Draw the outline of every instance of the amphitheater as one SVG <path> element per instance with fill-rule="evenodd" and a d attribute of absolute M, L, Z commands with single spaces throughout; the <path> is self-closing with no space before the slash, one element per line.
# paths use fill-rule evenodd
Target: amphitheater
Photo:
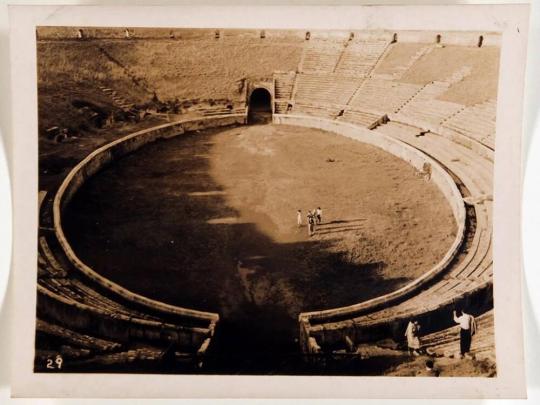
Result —
<path fill-rule="evenodd" d="M 38 31 L 39 139 L 40 153 L 36 371 L 47 371 L 59 355 L 63 360 L 62 371 L 327 374 L 407 374 L 400 367 L 412 361 L 403 349 L 403 334 L 408 321 L 417 318 L 422 326 L 422 345 L 426 352 L 448 366 L 447 375 L 494 375 L 495 357 L 493 320 L 492 207 L 494 146 L 500 36 L 496 33 L 403 31 L 323 31 L 52 28 L 42 26 Z M 402 272 L 393 280 L 377 263 L 369 277 L 349 280 L 342 273 L 333 281 L 324 280 L 315 286 L 331 291 L 307 293 L 303 305 L 287 304 L 293 323 L 273 328 L 271 310 L 260 323 L 256 314 L 232 333 L 226 311 L 198 296 L 167 281 L 168 272 L 158 270 L 151 276 L 136 275 L 141 262 L 157 263 L 168 254 L 150 249 L 137 239 L 150 239 L 151 229 L 129 231 L 133 246 L 118 263 L 93 258 L 93 252 L 106 252 L 108 240 L 99 216 L 91 216 L 95 206 L 107 206 L 118 216 L 141 215 L 128 190 L 167 205 L 149 186 L 158 183 L 158 176 L 143 182 L 140 166 L 153 166 L 152 157 L 162 163 L 183 151 L 206 162 L 210 149 L 222 146 L 224 159 L 237 153 L 227 145 L 230 139 L 262 139 L 255 146 L 262 155 L 271 155 L 261 142 L 294 133 L 300 148 L 305 139 L 321 140 L 322 176 L 338 163 L 339 145 L 367 161 L 387 163 L 399 168 L 393 181 L 414 183 L 412 215 L 400 217 L 402 229 L 421 227 L 417 233 L 386 228 L 385 237 L 400 242 L 383 247 L 387 271 Z M 459 337 L 450 314 L 459 303 L 477 317 L 479 331 L 472 344 L 473 360 L 450 362 L 459 347 Z M 361 226 L 328 213 L 335 220 L 321 226 L 317 244 L 334 228 L 345 231 L 343 247 L 361 243 L 354 239 Z M 222 280 L 211 281 L 212 275 L 199 280 L 200 291 L 218 295 L 220 289 L 235 294 Z M 390 202 L 390 192 L 382 190 L 371 199 L 398 211 L 410 209 Z M 190 190 L 192 200 L 224 198 L 209 186 L 202 191 Z M 236 256 L 232 258 L 245 285 L 252 271 Z M 206 222 L 215 225 L 239 225 L 227 215 Z M 242 358 L 268 349 L 272 359 Z M 207 164 L 227 182 L 219 161 Z M 386 168 L 369 174 L 383 185 Z M 185 176 L 193 180 L 204 167 L 200 163 Z M 313 274 L 293 282 L 311 287 Z M 283 149 L 291 161 L 305 152 Z M 287 335 L 287 344 L 270 347 L 283 334 Z M 158 214 L 170 220 L 171 211 L 154 208 Z M 194 207 L 187 216 L 212 209 Z M 262 292 L 246 298 L 256 304 Z M 296 234 L 284 242 L 300 244 Z M 257 330 L 264 321 L 272 325 L 263 331 Z M 363 174 L 354 173 L 348 181 L 353 182 Z M 317 293 L 327 297 L 314 304 Z M 111 240 L 117 228 L 109 227 Z M 431 218 L 422 228 L 422 218 Z M 264 231 L 263 219 L 257 226 Z"/>

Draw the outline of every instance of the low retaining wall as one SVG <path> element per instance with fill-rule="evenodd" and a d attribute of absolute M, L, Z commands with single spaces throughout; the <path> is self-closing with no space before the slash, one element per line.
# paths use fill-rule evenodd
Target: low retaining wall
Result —
<path fill-rule="evenodd" d="M 214 325 L 219 319 L 218 314 L 183 308 L 156 301 L 132 292 L 100 275 L 80 260 L 74 252 L 63 231 L 62 222 L 62 210 L 85 181 L 110 162 L 135 151 L 141 147 L 156 140 L 174 137 L 195 130 L 245 123 L 245 114 L 234 114 L 179 121 L 158 126 L 131 134 L 101 147 L 95 150 L 71 170 L 60 186 L 54 198 L 53 207 L 54 229 L 59 242 L 67 257 L 75 268 L 93 282 L 125 301 L 133 303 L 137 306 L 149 309 L 153 312 L 175 317 L 188 318 Z"/>
<path fill-rule="evenodd" d="M 397 31 L 398 35 L 398 42 L 419 43 L 436 43 L 436 35 L 441 35 L 440 43 L 444 45 L 450 45 L 476 47 L 478 46 L 479 38 L 481 35 L 483 37 L 482 46 L 500 46 L 501 40 L 501 36 L 499 33 L 478 31 L 472 32 L 446 31 L 425 31 L 411 30 L 409 31 Z"/>
<path fill-rule="evenodd" d="M 457 253 L 463 241 L 465 228 L 466 211 L 461 194 L 451 176 L 435 161 L 416 149 L 388 136 L 365 129 L 352 124 L 320 118 L 292 115 L 274 115 L 274 123 L 316 128 L 336 133 L 380 148 L 406 161 L 421 172 L 425 163 L 430 163 L 432 171 L 431 181 L 435 182 L 447 200 L 451 208 L 458 227 L 456 236 L 450 248 L 439 263 L 420 277 L 403 287 L 391 293 L 349 306 L 320 311 L 300 313 L 299 317 L 301 338 L 308 339 L 310 323 L 324 323 L 340 318 L 351 318 L 362 313 L 375 310 L 392 304 L 419 290 L 433 279 L 445 271 Z"/>
<path fill-rule="evenodd" d="M 179 349 L 187 350 L 189 352 L 196 353 L 205 341 L 213 335 L 214 324 L 212 322 L 207 328 L 187 327 L 153 320 L 137 319 L 121 314 L 112 315 L 106 311 L 59 296 L 38 284 L 38 293 L 37 300 L 38 316 L 42 316 L 46 319 L 52 320 L 61 325 L 93 336 L 111 339 L 119 342 L 128 343 L 139 340 L 167 343 L 173 342 L 177 344 Z"/>
<path fill-rule="evenodd" d="M 415 120 L 399 114 L 390 113 L 389 116 L 391 122 L 401 123 L 402 124 L 423 130 L 428 130 L 434 134 L 442 136 L 451 140 L 456 143 L 461 145 L 471 150 L 477 154 L 493 162 L 494 160 L 494 150 L 486 145 L 472 138 L 439 125 L 429 125 L 427 122 L 421 125 Z"/>
<path fill-rule="evenodd" d="M 327 348 L 344 343 L 347 337 L 356 344 L 364 342 L 372 342 L 390 337 L 397 342 L 405 340 L 403 334 L 409 321 L 413 318 L 420 322 L 423 335 L 447 328 L 454 325 L 452 312 L 457 306 L 461 306 L 473 315 L 477 316 L 493 308 L 493 284 L 490 280 L 471 290 L 461 293 L 459 297 L 448 299 L 435 308 L 421 308 L 416 312 L 398 316 L 385 322 L 375 323 L 371 325 L 358 325 L 352 320 L 327 324 L 322 324 L 308 327 L 304 333 L 308 332 L 310 337 L 319 345 Z"/>
<path fill-rule="evenodd" d="M 494 150 L 489 146 L 474 139 L 470 137 L 449 129 L 442 127 L 434 134 L 439 134 L 444 137 L 471 150 L 475 153 L 484 158 L 494 163 Z"/>

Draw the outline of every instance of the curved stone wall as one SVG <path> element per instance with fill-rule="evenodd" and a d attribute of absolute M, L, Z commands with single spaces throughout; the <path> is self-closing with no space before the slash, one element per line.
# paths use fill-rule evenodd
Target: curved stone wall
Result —
<path fill-rule="evenodd" d="M 169 138 L 194 130 L 245 123 L 245 115 L 238 114 L 179 121 L 137 132 L 98 148 L 71 170 L 59 188 L 55 197 L 53 207 L 54 224 L 56 235 L 66 255 L 76 269 L 86 277 L 122 299 L 161 314 L 177 316 L 215 324 L 219 318 L 217 314 L 173 306 L 138 295 L 114 283 L 96 272 L 77 257 L 64 234 L 62 226 L 62 210 L 85 181 L 107 164 L 156 140 Z M 429 163 L 432 169 L 431 178 L 437 185 L 449 203 L 458 227 L 456 237 L 451 247 L 440 262 L 422 276 L 405 286 L 391 293 L 354 305 L 321 311 L 301 313 L 299 317 L 301 322 L 313 322 L 318 323 L 330 320 L 336 317 L 346 317 L 387 305 L 418 290 L 435 277 L 445 271 L 448 265 L 455 256 L 463 240 L 465 227 L 465 210 L 462 197 L 455 183 L 450 176 L 438 163 L 416 149 L 394 139 L 351 124 L 313 117 L 290 115 L 274 115 L 274 123 L 317 128 L 343 135 L 380 148 L 406 161 L 421 172 L 425 163 Z M 69 305 L 57 305 L 63 314 L 69 313 Z M 43 300 L 50 301 L 52 297 L 43 296 Z M 205 335 L 197 333 L 197 341 Z"/>
<path fill-rule="evenodd" d="M 429 163 L 432 169 L 431 180 L 435 182 L 447 200 L 452 210 L 458 228 L 455 239 L 450 248 L 440 262 L 420 277 L 396 291 L 353 305 L 326 310 L 300 313 L 299 320 L 301 324 L 313 322 L 324 322 L 337 317 L 351 317 L 359 313 L 377 309 L 390 304 L 417 291 L 446 270 L 448 266 L 456 255 L 464 239 L 466 213 L 462 196 L 453 180 L 446 170 L 435 161 L 418 150 L 390 137 L 375 133 L 367 129 L 352 124 L 320 118 L 294 115 L 274 115 L 274 123 L 316 128 L 340 134 L 380 148 L 406 161 L 421 172 L 425 163 Z"/>
<path fill-rule="evenodd" d="M 213 336 L 215 323 L 211 322 L 207 327 L 200 327 L 186 326 L 153 320 L 130 317 L 126 315 L 117 313 L 112 315 L 107 311 L 60 296 L 38 284 L 37 289 L 38 316 L 43 315 L 48 319 L 52 319 L 57 323 L 66 327 L 89 332 L 98 336 L 103 336 L 119 342 L 129 343 L 131 339 L 142 339 L 157 342 L 175 342 L 181 350 L 195 351 L 202 346 L 205 340 Z"/>
<path fill-rule="evenodd" d="M 162 125 L 131 134 L 98 148 L 73 168 L 61 184 L 55 196 L 53 206 L 54 229 L 59 242 L 71 264 L 87 278 L 124 300 L 158 313 L 170 316 L 182 317 L 214 324 L 219 320 L 219 314 L 178 307 L 150 299 L 132 292 L 109 280 L 99 274 L 80 260 L 73 250 L 64 233 L 62 225 L 62 210 L 85 181 L 107 164 L 125 155 L 135 151 L 144 145 L 158 140 L 174 137 L 194 130 L 245 123 L 245 114 L 230 114 L 226 115 L 186 120 Z"/>

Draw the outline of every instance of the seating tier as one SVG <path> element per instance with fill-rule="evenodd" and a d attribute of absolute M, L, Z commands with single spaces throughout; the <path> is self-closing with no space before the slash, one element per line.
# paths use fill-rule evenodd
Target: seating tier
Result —
<path fill-rule="evenodd" d="M 388 45 L 388 41 L 384 40 L 372 40 L 370 41 L 356 42 L 349 45 L 345 48 L 338 64 L 335 69 L 335 72 L 344 75 L 362 77 L 369 75 L 384 52 Z"/>
<path fill-rule="evenodd" d="M 366 79 L 353 98 L 350 102 L 351 106 L 362 110 L 381 114 L 385 114 L 397 111 L 399 109 L 421 89 L 421 85 L 410 84 L 378 79 Z"/>
<path fill-rule="evenodd" d="M 421 337 L 421 348 L 425 350 L 428 354 L 440 357 L 452 357 L 459 353 L 460 347 L 459 326 L 457 325 Z M 477 358 L 491 358 L 495 363 L 494 320 L 493 309 L 476 318 L 476 333 L 472 340 L 470 353 Z"/>
<path fill-rule="evenodd" d="M 329 73 L 333 72 L 343 50 L 343 46 L 339 44 L 333 44 L 321 43 L 314 41 L 304 49 L 304 53 L 301 65 L 301 71 L 306 73 L 309 72 L 322 72 Z"/>
<path fill-rule="evenodd" d="M 435 82 L 427 85 L 419 91 L 417 95 L 404 105 L 396 116 L 396 119 L 410 124 L 434 131 L 438 131 L 440 123 L 450 116 L 455 114 L 464 107 L 459 104 L 436 99 L 449 89 L 449 84 L 442 82 Z"/>
<path fill-rule="evenodd" d="M 441 132 L 452 131 L 461 134 L 477 141 L 494 150 L 494 145 L 496 117 L 496 100 L 489 100 L 485 102 L 471 106 L 465 107 L 460 111 L 443 122 Z"/>
<path fill-rule="evenodd" d="M 84 334 L 78 333 L 74 331 L 48 322 L 37 318 L 36 326 L 36 330 L 38 333 L 59 339 L 66 344 L 99 353 L 104 352 L 116 351 L 121 349 L 122 345 L 116 342 L 111 341 Z"/>
<path fill-rule="evenodd" d="M 330 105 L 314 104 L 308 104 L 296 103 L 293 108 L 292 112 L 294 114 L 309 115 L 331 119 L 334 119 L 338 114 L 341 108 L 334 106 Z"/>
<path fill-rule="evenodd" d="M 381 119 L 381 115 L 362 111 L 359 110 L 347 109 L 339 119 L 343 121 L 351 122 L 352 123 L 364 127 L 369 128 L 374 125 L 377 121 Z"/>
<path fill-rule="evenodd" d="M 360 79 L 351 78 L 333 74 L 299 74 L 297 77 L 295 100 L 299 102 L 326 103 L 338 104 L 343 105 L 347 103 L 360 83 Z"/>
<path fill-rule="evenodd" d="M 287 72 L 281 73 L 274 73 L 275 89 L 275 99 L 281 99 L 288 100 L 291 98 L 294 84 L 295 76 L 296 76 L 295 72 Z"/>

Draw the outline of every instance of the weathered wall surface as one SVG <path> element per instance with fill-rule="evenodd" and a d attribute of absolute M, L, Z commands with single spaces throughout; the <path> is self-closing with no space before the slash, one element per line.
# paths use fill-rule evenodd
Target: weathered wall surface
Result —
<path fill-rule="evenodd" d="M 479 38 L 481 36 L 483 37 L 482 46 L 500 46 L 500 34 L 489 32 L 465 32 L 451 31 L 447 32 L 427 31 L 398 31 L 398 42 L 425 43 L 435 43 L 437 39 L 437 35 L 441 35 L 440 42 L 442 44 L 468 46 L 478 46 Z"/>
<path fill-rule="evenodd" d="M 119 342 L 129 343 L 135 340 L 141 340 L 159 342 L 175 342 L 180 350 L 184 349 L 190 352 L 196 352 L 206 339 L 212 335 L 212 329 L 183 326 L 169 323 L 140 319 L 136 319 L 120 314 L 111 315 L 107 311 L 66 299 L 55 294 L 42 287 L 38 286 L 38 314 L 53 320 L 58 324 L 97 336 L 112 339 Z"/>

